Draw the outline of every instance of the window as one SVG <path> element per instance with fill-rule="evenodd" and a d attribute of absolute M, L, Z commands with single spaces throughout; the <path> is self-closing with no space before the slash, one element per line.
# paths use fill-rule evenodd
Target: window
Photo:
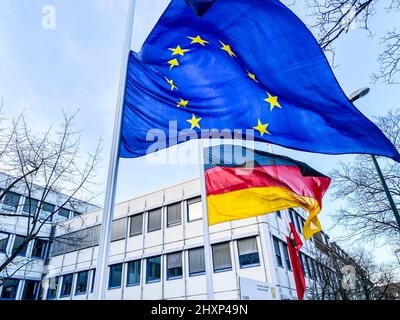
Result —
<path fill-rule="evenodd" d="M 283 250 L 284 255 L 285 263 L 287 270 L 292 271 L 292 270 L 289 254 L 288 249 L 288 245 L 284 242 L 282 242 Z"/>
<path fill-rule="evenodd" d="M 94 289 L 95 283 L 96 269 L 93 269 L 92 272 L 92 280 L 91 291 L 89 292 L 93 293 Z"/>
<path fill-rule="evenodd" d="M 25 200 L 23 207 L 23 213 L 25 214 L 34 216 L 36 213 L 38 206 L 38 202 L 40 201 L 30 198 L 26 197 Z"/>
<path fill-rule="evenodd" d="M 89 275 L 89 271 L 82 271 L 77 274 L 77 280 L 75 292 L 75 295 L 85 294 L 87 292 L 88 280 Z"/>
<path fill-rule="evenodd" d="M 189 199 L 187 202 L 187 210 L 188 220 L 189 222 L 202 219 L 202 206 L 201 197 L 195 197 L 197 198 Z"/>
<path fill-rule="evenodd" d="M 143 214 L 138 214 L 131 217 L 130 218 L 130 237 L 131 237 L 142 234 L 143 226 Z"/>
<path fill-rule="evenodd" d="M 212 245 L 212 251 L 214 268 L 214 272 L 229 270 L 233 269 L 232 268 L 231 260 L 230 245 L 229 243 L 224 243 L 220 244 Z"/>
<path fill-rule="evenodd" d="M 1 232 L 0 233 L 0 252 L 6 252 L 7 247 L 9 238 L 9 234 Z"/>
<path fill-rule="evenodd" d="M 73 274 L 71 274 L 63 276 L 61 291 L 61 297 L 67 297 L 71 295 L 72 284 L 73 280 Z"/>
<path fill-rule="evenodd" d="M 34 242 L 34 244 L 32 252 L 32 257 L 43 259 L 45 257 L 47 245 L 48 242 L 44 240 L 38 239 L 37 238 Z"/>
<path fill-rule="evenodd" d="M 157 256 L 157 257 L 148 258 L 147 260 L 146 269 L 146 281 L 147 283 L 156 282 L 160 281 L 161 277 L 161 256 Z"/>
<path fill-rule="evenodd" d="M 113 265 L 110 266 L 109 281 L 109 289 L 114 289 L 119 288 L 121 287 L 122 277 L 122 263 Z"/>
<path fill-rule="evenodd" d="M 238 246 L 239 262 L 241 268 L 256 266 L 260 264 L 260 262 L 258 250 L 257 245 L 257 241 L 255 237 L 251 238 L 243 239 L 237 241 Z"/>
<path fill-rule="evenodd" d="M 189 275 L 191 276 L 205 273 L 205 263 L 204 248 L 202 247 L 200 248 L 192 249 L 188 251 L 189 259 Z"/>
<path fill-rule="evenodd" d="M 70 213 L 70 211 L 69 210 L 64 208 L 60 208 L 58 212 L 58 221 L 64 221 L 68 219 L 69 219 Z"/>
<path fill-rule="evenodd" d="M 302 233 L 303 227 L 304 226 L 302 217 L 301 216 L 297 214 L 298 229 L 300 233 Z"/>
<path fill-rule="evenodd" d="M 57 277 L 49 279 L 49 285 L 47 293 L 47 300 L 51 300 L 56 298 L 57 296 L 57 292 L 59 280 L 59 279 L 58 275 Z"/>
<path fill-rule="evenodd" d="M 161 208 L 153 210 L 152 210 L 148 212 L 148 232 L 156 231 L 161 229 Z"/>
<path fill-rule="evenodd" d="M 73 212 L 73 217 L 76 217 L 81 215 L 81 213 L 76 211 Z"/>
<path fill-rule="evenodd" d="M 136 260 L 128 263 L 127 268 L 127 286 L 131 286 L 138 285 L 140 284 L 141 272 L 141 260 Z"/>
<path fill-rule="evenodd" d="M 307 277 L 310 277 L 311 275 L 310 276 L 311 271 L 310 273 L 310 268 L 308 260 L 308 257 L 305 255 L 301 253 L 300 252 L 300 256 L 302 259 L 301 258 L 304 275 Z"/>
<path fill-rule="evenodd" d="M 280 249 L 279 240 L 277 238 L 273 237 L 273 242 L 275 254 L 276 259 L 276 263 L 278 267 L 283 267 L 283 265 L 281 253 Z"/>
<path fill-rule="evenodd" d="M 181 202 L 170 205 L 167 206 L 167 226 L 169 227 L 173 226 L 178 225 L 181 223 Z"/>
<path fill-rule="evenodd" d="M 19 204 L 20 196 L 21 195 L 11 192 L 6 192 L 3 203 L 2 208 L 7 211 L 12 212 L 16 212 Z"/>
<path fill-rule="evenodd" d="M 181 251 L 176 253 L 172 253 L 167 255 L 167 279 L 170 280 L 182 278 L 182 255 Z"/>
<path fill-rule="evenodd" d="M 293 225 L 297 231 L 299 231 L 298 228 L 297 224 L 295 218 L 296 220 L 296 213 L 293 209 L 289 209 L 289 213 L 290 219 Z"/>
<path fill-rule="evenodd" d="M 36 300 L 39 287 L 39 282 L 37 281 L 26 280 L 22 297 L 22 300 Z"/>
<path fill-rule="evenodd" d="M 276 214 L 278 217 L 278 218 L 282 218 L 281 211 L 277 211 Z"/>
<path fill-rule="evenodd" d="M 40 216 L 41 220 L 44 220 L 51 216 L 54 213 L 55 207 L 54 205 L 46 203 L 43 203 L 41 210 Z M 46 221 L 50 222 L 51 220 L 51 218 L 50 218 Z"/>
<path fill-rule="evenodd" d="M 124 218 L 122 219 L 121 219 L 113 221 L 112 226 L 112 230 L 111 241 L 115 241 L 125 239 L 126 236 L 127 220 L 128 219 Z"/>
<path fill-rule="evenodd" d="M 23 243 L 25 241 L 26 237 L 16 235 L 15 238 L 12 250 L 12 253 L 15 253 L 20 247 Z M 25 246 L 18 252 L 18 256 L 25 256 L 27 251 L 28 246 L 26 243 Z"/>
<path fill-rule="evenodd" d="M 15 279 L 8 279 L 4 281 L 2 288 L 1 295 L 1 299 L 4 299 L 15 300 L 17 291 L 18 290 L 19 280 Z"/>

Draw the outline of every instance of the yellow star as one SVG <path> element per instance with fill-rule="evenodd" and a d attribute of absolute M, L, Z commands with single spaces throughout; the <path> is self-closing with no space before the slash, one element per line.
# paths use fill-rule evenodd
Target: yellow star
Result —
<path fill-rule="evenodd" d="M 269 125 L 269 123 L 263 124 L 262 123 L 260 120 L 259 118 L 258 121 L 258 125 L 252 128 L 258 131 L 261 135 L 262 137 L 264 134 L 268 134 L 271 135 L 269 131 L 267 129 Z"/>
<path fill-rule="evenodd" d="M 196 127 L 200 129 L 201 129 L 199 122 L 203 119 L 201 118 L 195 118 L 197 117 L 193 114 L 192 113 L 192 118 L 190 120 L 186 120 L 191 124 L 191 129 L 194 129 Z"/>
<path fill-rule="evenodd" d="M 219 42 L 223 45 L 222 46 L 221 50 L 225 51 L 232 57 L 236 57 L 236 56 L 231 49 L 230 46 L 225 44 L 221 41 Z"/>
<path fill-rule="evenodd" d="M 168 62 L 169 66 L 170 64 L 170 69 L 171 69 L 176 66 L 179 66 L 179 63 L 177 59 L 176 58 L 169 61 Z"/>
<path fill-rule="evenodd" d="M 206 43 L 210 43 L 209 42 L 203 39 L 198 35 L 197 37 L 187 37 L 192 40 L 191 44 L 193 44 L 197 43 L 203 46 L 205 46 Z"/>
<path fill-rule="evenodd" d="M 259 83 L 259 82 L 256 78 L 255 74 L 253 74 L 248 71 L 247 72 L 248 76 L 254 81 L 257 83 Z"/>
<path fill-rule="evenodd" d="M 179 102 L 177 102 L 177 106 L 178 108 L 181 107 L 187 107 L 187 106 L 189 102 L 190 101 L 186 100 L 183 99 L 181 97 Z"/>
<path fill-rule="evenodd" d="M 278 97 L 276 96 L 274 96 L 270 95 L 267 91 L 268 97 L 267 99 L 264 99 L 265 102 L 270 103 L 270 111 L 273 111 L 274 107 L 282 108 L 278 101 Z"/>
<path fill-rule="evenodd" d="M 185 53 L 191 50 L 187 49 L 182 49 L 179 45 L 175 48 L 169 48 L 169 50 L 173 52 L 172 53 L 173 56 L 176 55 L 184 56 Z"/>
<path fill-rule="evenodd" d="M 179 90 L 178 89 L 178 88 L 174 83 L 172 79 L 170 80 L 166 77 L 165 76 L 166 81 L 170 84 L 171 88 L 171 92 L 172 91 L 175 89 Z"/>

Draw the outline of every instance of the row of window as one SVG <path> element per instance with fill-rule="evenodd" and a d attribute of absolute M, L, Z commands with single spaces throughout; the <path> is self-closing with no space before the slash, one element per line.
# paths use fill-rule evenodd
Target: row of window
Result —
<path fill-rule="evenodd" d="M 20 200 L 23 196 L 19 194 L 10 191 L 5 194 L 3 201 L 1 205 L 2 210 L 13 213 L 16 213 L 20 204 Z M 22 206 L 21 213 L 26 215 L 30 215 L 34 216 L 38 210 L 40 201 L 26 196 L 24 202 Z M 56 209 L 55 205 L 43 202 L 40 209 L 40 219 L 44 220 L 54 213 Z M 58 221 L 68 220 L 69 218 L 81 214 L 77 212 L 69 210 L 65 208 L 60 208 L 57 213 Z"/>
<path fill-rule="evenodd" d="M 21 280 L 17 279 L 6 279 L 3 284 L 0 288 L 1 293 L 0 295 L 0 299 L 7 300 L 15 300 Z M 32 280 L 25 280 L 22 295 L 22 300 L 36 300 L 37 298 L 40 287 L 40 282 Z"/>
<path fill-rule="evenodd" d="M 55 256 L 95 246 L 99 244 L 100 226 L 91 227 L 61 236 L 55 238 L 53 242 L 52 251 L 52 256 Z M 127 235 L 127 228 L 129 228 L 129 236 L 132 237 L 143 234 L 145 213 L 141 213 L 133 216 L 113 221 L 111 236 L 111 241 L 116 241 L 125 239 Z M 166 223 L 167 227 L 177 226 L 182 223 L 181 213 L 182 211 L 182 202 L 171 204 L 166 206 Z M 197 197 L 192 199 L 187 200 L 187 216 L 188 222 L 190 222 L 202 219 L 202 210 L 201 197 Z M 159 208 L 147 211 L 147 232 L 154 232 L 162 229 L 162 208 Z"/>
<path fill-rule="evenodd" d="M 182 214 L 181 216 L 182 208 L 181 210 L 182 202 L 171 204 L 166 206 L 166 226 L 171 227 L 182 224 Z M 187 221 L 190 222 L 202 219 L 202 208 L 201 197 L 197 197 L 192 199 L 187 200 Z M 147 232 L 151 232 L 163 229 L 162 228 L 162 208 L 157 208 L 147 212 Z M 143 228 L 144 214 L 138 214 L 130 217 L 130 231 L 129 235 L 132 237 L 133 236 L 142 234 Z"/>
<path fill-rule="evenodd" d="M 126 272 L 126 286 L 135 286 L 141 284 L 142 274 L 142 269 L 145 268 L 145 283 L 153 283 L 161 281 L 161 276 L 164 262 L 165 264 L 165 274 L 167 280 L 174 280 L 183 278 L 183 259 L 185 252 L 180 251 L 162 255 L 154 256 L 149 258 L 136 260 L 125 263 L 112 264 L 109 269 L 108 289 L 122 288 L 123 272 Z M 240 268 L 246 268 L 260 265 L 260 260 L 258 250 L 256 237 L 237 240 L 237 246 Z M 231 247 L 230 241 L 212 245 L 213 268 L 214 272 L 220 272 L 232 270 Z M 187 250 L 188 272 L 189 276 L 193 276 L 200 275 L 205 273 L 205 263 L 204 248 L 201 247 Z M 75 295 L 86 294 L 88 289 L 89 281 L 89 270 L 77 273 L 75 277 Z M 74 280 L 74 274 L 63 275 L 61 281 L 60 298 L 71 297 Z M 57 296 L 57 292 L 59 277 L 50 279 L 50 285 L 47 295 L 47 299 L 55 299 Z M 94 270 L 92 270 L 91 287 L 92 292 L 95 278 Z"/>
<path fill-rule="evenodd" d="M 0 232 L 0 253 L 6 253 L 9 244 L 12 238 L 14 238 L 13 245 L 12 243 L 11 254 L 18 250 L 25 241 L 26 237 L 17 235 L 13 237 L 8 233 Z M 40 239 L 35 239 L 33 242 L 32 252 L 31 252 L 30 256 L 34 258 L 44 259 L 45 257 L 48 245 L 48 241 Z M 27 256 L 28 245 L 25 245 L 21 251 L 19 251 L 18 256 Z"/>

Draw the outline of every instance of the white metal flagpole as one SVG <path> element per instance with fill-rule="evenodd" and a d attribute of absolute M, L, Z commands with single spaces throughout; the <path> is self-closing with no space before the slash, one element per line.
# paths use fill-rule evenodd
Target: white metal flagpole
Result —
<path fill-rule="evenodd" d="M 201 194 L 203 217 L 203 225 L 204 245 L 205 265 L 206 277 L 207 299 L 212 301 L 214 298 L 213 277 L 212 256 L 211 249 L 209 228 L 208 221 L 208 212 L 206 190 L 205 178 L 204 161 L 204 149 L 203 142 L 200 138 L 198 142 L 199 156 L 199 165 L 201 190 Z"/>
<path fill-rule="evenodd" d="M 119 89 L 115 114 L 113 135 L 108 174 L 105 197 L 102 218 L 101 230 L 98 254 L 97 267 L 96 272 L 94 296 L 96 300 L 104 300 L 107 287 L 108 261 L 111 235 L 117 180 L 117 176 L 119 164 L 119 148 L 121 132 L 124 99 L 128 60 L 131 48 L 131 44 L 133 32 L 133 26 L 135 6 L 135 0 L 128 0 L 128 16 L 125 34 L 120 76 Z"/>

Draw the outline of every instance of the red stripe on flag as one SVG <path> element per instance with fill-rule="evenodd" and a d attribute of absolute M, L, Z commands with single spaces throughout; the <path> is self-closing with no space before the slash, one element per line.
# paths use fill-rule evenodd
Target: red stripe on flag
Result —
<path fill-rule="evenodd" d="M 299 195 L 314 198 L 321 204 L 323 196 L 329 186 L 331 178 L 325 177 L 304 177 L 298 167 L 290 166 L 258 166 L 260 167 L 248 168 L 222 167 L 214 167 L 206 171 L 206 183 L 207 195 L 216 195 L 244 189 L 258 187 L 281 187 L 290 190 Z"/>

